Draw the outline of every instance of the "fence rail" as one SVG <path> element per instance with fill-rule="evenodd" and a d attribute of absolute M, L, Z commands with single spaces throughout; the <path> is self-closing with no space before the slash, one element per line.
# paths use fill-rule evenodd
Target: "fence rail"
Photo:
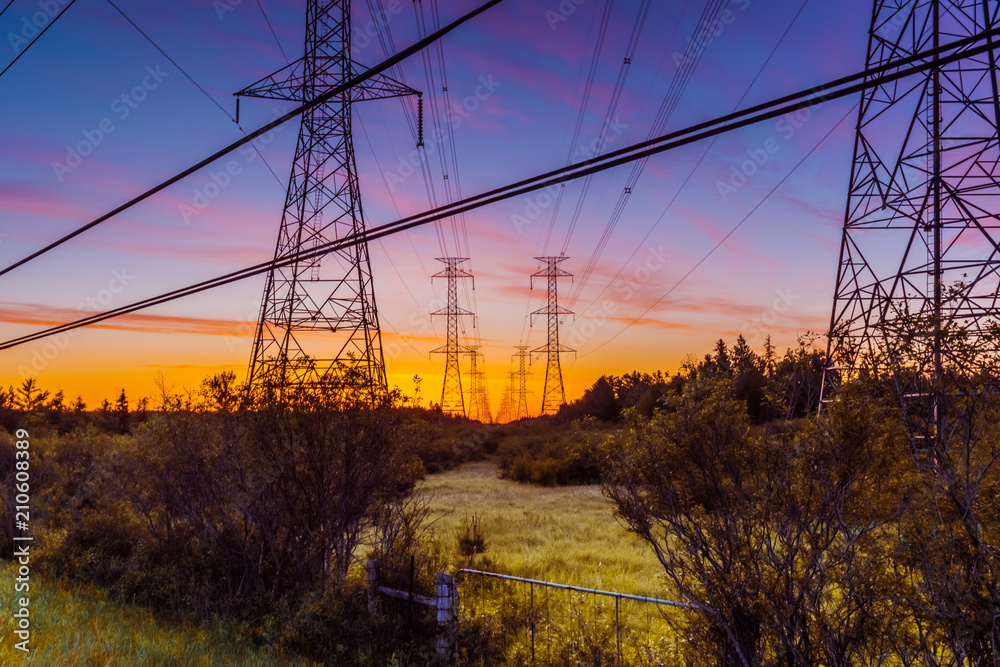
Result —
<path fill-rule="evenodd" d="M 526 578 L 470 569 L 460 569 L 455 573 L 455 577 L 464 574 L 469 574 L 500 579 L 570 591 L 649 603 L 659 605 L 688 609 L 696 609 L 692 605 L 682 602 L 610 591 L 595 589 Z"/>
<path fill-rule="evenodd" d="M 436 596 L 419 595 L 409 591 L 390 588 L 378 583 L 378 563 L 371 559 L 367 566 L 371 609 L 377 608 L 376 595 L 381 594 L 435 609 L 438 628 L 437 651 L 440 659 L 449 660 L 462 650 L 456 641 L 466 634 L 491 641 L 490 648 L 518 664 L 547 665 L 572 664 L 586 658 L 588 662 L 621 665 L 672 665 L 678 654 L 677 638 L 673 634 L 669 614 L 690 611 L 696 607 L 678 601 L 577 586 L 472 569 L 460 569 L 453 575 L 443 572 L 437 574 Z M 603 603 L 601 599 L 614 600 L 613 609 Z M 459 594 L 458 585 L 464 581 L 463 591 Z"/>
<path fill-rule="evenodd" d="M 456 587 L 462 586 L 458 596 L 457 620 L 462 632 L 475 628 L 474 637 L 490 637 L 495 648 L 503 652 L 507 663 L 550 666 L 570 664 L 643 665 L 667 665 L 676 663 L 679 653 L 678 639 L 675 634 L 676 623 L 695 606 L 679 601 L 617 592 L 463 568 L 455 574 Z"/>

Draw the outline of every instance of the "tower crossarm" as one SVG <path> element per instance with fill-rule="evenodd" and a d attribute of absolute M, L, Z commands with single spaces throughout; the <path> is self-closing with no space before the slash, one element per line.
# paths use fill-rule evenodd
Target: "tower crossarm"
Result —
<path fill-rule="evenodd" d="M 233 94 L 238 97 L 252 97 L 288 101 L 307 102 L 310 98 L 309 92 L 315 84 L 306 74 L 306 58 L 303 57 Z M 345 91 L 345 96 L 354 102 L 422 94 L 420 92 L 384 74 L 380 73 Z M 330 87 L 339 83 L 337 71 L 332 61 L 326 65 L 329 71 L 317 72 L 316 80 L 325 80 L 330 82 Z M 365 72 L 367 68 L 351 60 L 352 78 Z"/>

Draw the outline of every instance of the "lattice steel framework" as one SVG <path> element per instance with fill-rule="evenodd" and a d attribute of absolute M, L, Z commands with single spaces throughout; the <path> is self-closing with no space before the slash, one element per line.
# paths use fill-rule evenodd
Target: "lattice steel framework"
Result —
<path fill-rule="evenodd" d="M 364 400 L 375 403 L 388 393 L 372 274 L 366 243 L 272 270 L 267 277 L 248 375 L 250 389 L 281 394 L 288 386 L 338 381 L 348 375 L 352 388 L 361 393 Z M 303 114 L 275 252 L 276 258 L 360 233 L 365 227 L 357 176 L 351 129 L 353 102 L 415 94 L 412 89 L 384 75 L 378 75 Z M 244 96 L 301 102 L 314 99 L 365 69 L 350 59 L 350 0 L 308 0 L 306 8 L 305 56 L 237 93 Z"/>
<path fill-rule="evenodd" d="M 511 413 L 512 406 L 513 386 L 514 378 L 512 372 L 508 372 L 506 378 L 500 406 L 495 422 L 502 424 L 507 423 L 512 420 Z"/>
<path fill-rule="evenodd" d="M 939 432 L 943 398 L 939 384 L 944 368 L 962 366 L 964 360 L 948 345 L 948 332 L 964 326 L 975 337 L 997 313 L 1000 255 L 997 214 L 1000 209 L 1000 152 L 997 145 L 1000 120 L 996 53 L 992 51 L 865 91 L 862 95 L 831 324 L 829 380 L 862 369 L 920 380 L 904 389 L 909 411 L 922 413 L 927 433 Z M 912 54 L 975 35 L 996 26 L 998 3 L 979 0 L 876 0 L 869 37 L 867 64 L 869 68 L 891 63 Z"/>
<path fill-rule="evenodd" d="M 532 373 L 527 368 L 530 358 L 529 346 L 515 346 L 517 351 L 512 357 L 518 361 L 518 370 L 511 374 L 512 394 L 510 404 L 510 414 L 508 422 L 530 417 L 527 398 L 531 391 L 527 389 L 527 379 Z"/>
<path fill-rule="evenodd" d="M 473 315 L 472 312 L 459 307 L 457 286 L 459 278 L 473 278 L 473 274 L 459 265 L 469 259 L 458 257 L 435 258 L 445 264 L 446 269 L 432 276 L 432 278 L 447 278 L 447 304 L 445 308 L 432 313 L 432 316 L 447 316 L 447 333 L 446 344 L 431 351 L 432 354 L 439 353 L 447 355 L 442 392 L 441 407 L 443 413 L 458 416 L 466 416 L 459 363 L 459 355 L 464 349 L 459 342 L 459 317 Z"/>
<path fill-rule="evenodd" d="M 468 419 L 477 420 L 483 423 L 492 423 L 492 414 L 490 409 L 488 389 L 485 370 L 485 360 L 480 345 L 471 345 L 464 348 L 464 353 L 470 358 L 470 368 L 469 372 L 470 388 Z"/>
<path fill-rule="evenodd" d="M 532 275 L 532 288 L 534 278 L 547 278 L 547 306 L 532 312 L 532 324 L 535 315 L 547 315 L 548 332 L 546 345 L 536 348 L 533 353 L 545 353 L 547 361 L 541 414 L 553 414 L 566 402 L 559 353 L 575 351 L 559 343 L 560 316 L 573 313 L 559 306 L 557 292 L 558 278 L 573 276 L 557 265 L 569 258 L 562 256 L 554 257 L 550 256 L 534 258 L 545 263 L 545 267 Z"/>

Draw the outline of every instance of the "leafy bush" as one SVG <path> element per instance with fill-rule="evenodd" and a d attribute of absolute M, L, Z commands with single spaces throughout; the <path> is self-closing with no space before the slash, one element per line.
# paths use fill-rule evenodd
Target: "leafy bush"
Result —
<path fill-rule="evenodd" d="M 598 483 L 601 478 L 601 441 L 614 429 L 600 426 L 596 420 L 590 419 L 574 423 L 570 428 L 554 429 L 531 424 L 519 424 L 510 429 L 497 450 L 498 461 L 502 477 L 515 481 L 546 486 Z"/>

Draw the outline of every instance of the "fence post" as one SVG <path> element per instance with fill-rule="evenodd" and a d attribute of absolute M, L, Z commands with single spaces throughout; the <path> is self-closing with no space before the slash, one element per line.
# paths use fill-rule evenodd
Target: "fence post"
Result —
<path fill-rule="evenodd" d="M 368 558 L 366 564 L 366 568 L 368 583 L 368 612 L 373 615 L 377 613 L 378 609 L 377 588 L 377 583 L 378 561 L 374 558 Z"/>
<path fill-rule="evenodd" d="M 453 575 L 446 572 L 439 572 L 436 577 L 438 635 L 437 640 L 437 655 L 442 660 L 450 660 L 454 652 L 454 638 L 457 633 L 457 610 L 456 589 Z"/>

